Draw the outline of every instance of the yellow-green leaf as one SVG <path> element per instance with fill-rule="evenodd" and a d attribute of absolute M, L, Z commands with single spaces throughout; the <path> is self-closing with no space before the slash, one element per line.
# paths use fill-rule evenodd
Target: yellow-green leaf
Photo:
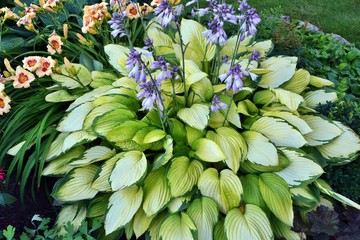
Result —
<path fill-rule="evenodd" d="M 296 71 L 292 78 L 287 82 L 281 86 L 281 88 L 299 94 L 301 94 L 305 89 L 308 85 L 310 81 L 310 76 L 309 72 L 303 69 L 298 69 L 300 70 L 296 70 Z"/>
<path fill-rule="evenodd" d="M 217 162 L 225 160 L 226 158 L 220 147 L 213 141 L 205 138 L 199 138 L 192 143 L 191 146 L 194 151 L 194 153 L 197 157 L 203 161 L 208 162 Z"/>
<path fill-rule="evenodd" d="M 304 102 L 304 100 L 302 96 L 296 93 L 279 88 L 272 90 L 281 103 L 288 107 L 291 111 L 296 111 L 302 102 Z"/>
<path fill-rule="evenodd" d="M 165 240 L 190 240 L 195 239 L 194 234 L 196 237 L 196 232 L 197 230 L 195 225 L 191 218 L 186 214 L 186 213 L 183 212 L 179 213 L 174 213 L 167 217 L 161 225 L 159 233 L 160 237 L 160 239 Z"/>
<path fill-rule="evenodd" d="M 328 102 L 335 102 L 338 100 L 336 92 L 326 92 L 326 91 L 322 89 L 320 90 L 313 91 L 307 92 L 304 96 L 305 102 L 307 107 L 314 108 L 318 106 L 320 104 L 325 104 Z"/>
<path fill-rule="evenodd" d="M 135 235 L 138 238 L 145 233 L 148 229 L 152 221 L 156 216 L 156 214 L 149 216 L 147 216 L 143 209 L 140 207 L 136 213 L 134 217 L 133 227 Z"/>
<path fill-rule="evenodd" d="M 91 164 L 96 162 L 105 160 L 115 155 L 115 150 L 112 150 L 107 147 L 103 146 L 94 146 L 84 152 L 83 156 L 80 158 L 72 161 L 67 165 L 74 166 L 83 166 Z"/>
<path fill-rule="evenodd" d="M 259 86 L 265 88 L 275 88 L 288 81 L 292 78 L 295 72 L 296 67 L 296 63 L 286 58 L 282 57 L 271 57 L 261 63 L 261 67 L 267 69 L 271 70 L 272 72 L 263 75 L 259 83 Z"/>
<path fill-rule="evenodd" d="M 184 122 L 188 125 L 195 128 L 199 130 L 202 130 L 206 128 L 208 122 L 210 111 L 209 107 L 205 105 L 201 104 L 194 104 L 189 108 L 183 108 L 178 111 L 177 116 Z"/>
<path fill-rule="evenodd" d="M 263 113 L 263 116 L 277 117 L 283 119 L 287 122 L 294 126 L 300 133 L 305 134 L 306 134 L 312 131 L 312 130 L 310 127 L 304 120 L 297 116 L 289 112 L 283 111 L 267 111 Z"/>
<path fill-rule="evenodd" d="M 87 114 L 94 108 L 91 102 L 86 102 L 78 106 L 65 115 L 63 119 L 60 122 L 57 127 L 57 130 L 61 132 L 65 132 L 78 131 L 82 129 L 83 123 Z"/>

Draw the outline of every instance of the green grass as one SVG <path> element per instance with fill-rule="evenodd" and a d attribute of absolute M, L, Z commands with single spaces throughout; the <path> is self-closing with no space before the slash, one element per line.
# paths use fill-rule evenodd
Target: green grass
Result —
<path fill-rule="evenodd" d="M 263 10 L 281 6 L 284 14 L 296 19 L 307 21 L 319 27 L 323 31 L 327 33 L 335 33 L 344 37 L 344 38 L 360 47 L 360 4 L 359 0 L 340 0 L 300 0 L 302 1 L 294 0 L 248 0 L 249 4 L 254 7 L 260 12 Z"/>

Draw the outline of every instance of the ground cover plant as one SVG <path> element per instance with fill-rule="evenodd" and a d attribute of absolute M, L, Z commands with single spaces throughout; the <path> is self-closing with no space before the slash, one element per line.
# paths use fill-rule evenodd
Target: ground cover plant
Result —
<path fill-rule="evenodd" d="M 344 164 L 356 159 L 360 148 L 359 136 L 342 122 L 328 120 L 315 109 L 319 103 L 334 102 L 339 98 L 335 92 L 326 92 L 323 87 L 335 85 L 332 81 L 311 74 L 307 70 L 297 68 L 297 56 L 270 56 L 273 46 L 270 40 L 256 40 L 256 27 L 260 21 L 259 14 L 244 1 L 239 2 L 239 8 L 212 0 L 205 7 L 195 2 L 163 1 L 149 5 L 111 1 L 85 5 L 83 18 L 67 14 L 73 6 L 71 1 L 41 1 L 33 5 L 16 2 L 23 11 L 16 16 L 6 9 L 2 9 L 3 16 L 10 16 L 38 35 L 37 25 L 42 26 L 47 35 L 42 51 L 34 51 L 15 60 L 5 59 L 1 93 L 4 139 L 9 138 L 8 125 L 27 115 L 21 112 L 27 100 L 38 99 L 37 114 L 42 121 L 30 123 L 17 138 L 16 142 L 1 146 L 8 155 L 13 155 L 16 161 L 3 161 L 4 167 L 26 179 L 35 172 L 37 184 L 41 183 L 41 176 L 58 178 L 51 195 L 61 207 L 54 228 L 48 233 L 62 239 L 69 234 L 69 222 L 71 222 L 71 236 L 80 231 L 79 236 L 93 233 L 83 229 L 95 229 L 97 239 L 127 237 L 162 239 L 269 239 L 275 238 L 300 239 L 306 231 L 294 229 L 294 217 L 300 214 L 305 222 L 315 218 L 307 213 L 324 204 L 331 208 L 333 199 L 359 209 L 358 204 L 334 191 L 320 176 L 324 173 L 323 167 L 329 164 Z M 43 19 L 48 12 L 59 13 L 60 30 L 52 31 Z M 17 102 L 17 88 L 31 89 L 40 93 Z M 79 27 L 70 23 L 72 18 L 78 20 Z M 224 32 L 231 25 L 238 31 Z M 10 237 L 14 229 L 10 227 L 5 233 Z M 25 164 L 25 176 L 21 164 Z M 70 50 L 75 46 L 79 52 Z M 41 41 L 33 46 L 41 46 Z"/>

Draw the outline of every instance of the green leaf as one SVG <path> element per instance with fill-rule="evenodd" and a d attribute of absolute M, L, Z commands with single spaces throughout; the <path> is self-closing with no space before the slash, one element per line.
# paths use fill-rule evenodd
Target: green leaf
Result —
<path fill-rule="evenodd" d="M 207 131 L 206 138 L 207 138 L 215 142 L 220 148 L 226 157 L 225 161 L 228 167 L 235 172 L 236 174 L 240 167 L 240 162 L 244 160 L 248 152 L 248 147 L 242 135 L 232 128 L 228 127 L 221 127 L 216 129 L 216 133 L 212 131 Z"/>
<path fill-rule="evenodd" d="M 106 93 L 108 90 L 113 89 L 113 86 L 106 85 L 92 90 L 92 91 L 85 93 L 81 96 L 79 97 L 72 103 L 70 105 L 66 111 L 70 111 L 76 107 L 86 102 L 90 102 L 93 101 L 100 96 Z"/>
<path fill-rule="evenodd" d="M 60 133 L 57 137 L 51 144 L 50 148 L 47 154 L 46 159 L 47 161 L 51 160 L 56 157 L 62 154 L 63 152 L 63 146 L 65 138 L 70 134 L 68 133 Z"/>
<path fill-rule="evenodd" d="M 67 164 L 70 166 L 83 166 L 91 164 L 96 162 L 105 160 L 115 155 L 115 150 L 112 150 L 104 146 L 94 146 L 84 152 L 83 156 L 81 158 L 73 160 Z"/>
<path fill-rule="evenodd" d="M 231 170 L 227 169 L 222 170 L 220 173 L 214 168 L 209 168 L 200 175 L 198 183 L 198 187 L 200 191 L 203 196 L 209 197 L 216 201 L 221 212 L 226 213 L 231 209 L 240 205 L 241 195 L 243 191 L 242 186 L 240 180 L 237 175 L 232 172 Z"/>
<path fill-rule="evenodd" d="M 152 171 L 153 171 L 166 164 L 173 156 L 173 140 L 170 135 L 166 136 L 166 140 L 164 141 L 163 146 L 165 150 L 165 153 L 161 154 L 156 156 L 154 161 L 153 164 Z"/>
<path fill-rule="evenodd" d="M 243 131 L 242 134 L 248 146 L 248 149 L 247 160 L 253 163 L 265 166 L 277 166 L 279 163 L 279 161 L 276 147 L 270 142 L 268 138 L 264 137 L 261 133 L 253 131 Z"/>
<path fill-rule="evenodd" d="M 87 217 L 90 218 L 103 217 L 106 213 L 106 212 L 108 205 L 110 196 L 109 194 L 105 194 L 105 195 L 96 196 L 89 204 L 87 213 Z"/>
<path fill-rule="evenodd" d="M 55 102 L 53 103 L 61 102 L 65 102 L 72 101 L 78 98 L 80 96 L 74 95 L 72 95 L 67 91 L 63 89 L 53 92 L 46 95 L 45 100 L 48 102 Z"/>
<path fill-rule="evenodd" d="M 261 194 L 259 186 L 259 178 L 257 175 L 253 174 L 248 174 L 240 176 L 240 178 L 243 188 L 243 201 L 247 204 L 253 204 L 261 208 L 263 211 L 268 212 L 268 209 L 264 200 Z"/>
<path fill-rule="evenodd" d="M 220 111 L 225 117 L 227 113 L 227 115 L 226 120 L 231 123 L 234 124 L 237 128 L 241 128 L 241 126 L 240 115 L 238 114 L 236 105 L 234 101 L 232 101 L 231 97 L 224 95 L 220 95 L 220 101 L 226 104 L 227 105 L 226 109 L 220 109 Z"/>
<path fill-rule="evenodd" d="M 303 69 L 298 69 L 290 80 L 281 86 L 282 89 L 293 92 L 299 94 L 301 94 L 305 89 L 308 85 L 310 81 L 310 76 L 309 72 Z"/>
<path fill-rule="evenodd" d="M 189 204 L 189 201 L 191 201 L 191 196 L 188 196 L 184 197 L 178 197 L 172 198 L 172 200 L 167 204 L 167 208 L 169 213 L 174 213 L 179 212 L 187 208 Z"/>
<path fill-rule="evenodd" d="M 205 105 L 201 104 L 194 104 L 189 108 L 183 108 L 178 111 L 177 116 L 184 122 L 188 125 L 196 129 L 201 130 L 205 129 L 207 125 L 209 117 L 210 111 L 209 107 Z"/>
<path fill-rule="evenodd" d="M 65 227 L 68 222 L 71 222 L 74 231 L 76 232 L 79 228 L 82 222 L 85 220 L 86 216 L 86 210 L 85 206 L 81 206 L 78 204 L 75 204 L 71 205 L 67 205 L 63 207 L 60 211 L 57 216 L 56 222 L 54 227 L 57 231 L 58 236 L 65 236 L 68 232 Z"/>
<path fill-rule="evenodd" d="M 288 185 L 283 179 L 276 175 L 271 173 L 262 173 L 259 178 L 259 185 L 261 194 L 267 206 L 276 217 L 284 223 L 289 226 L 293 226 L 294 213 L 293 212 L 291 196 Z"/>
<path fill-rule="evenodd" d="M 214 228 L 214 240 L 227 240 L 227 238 L 224 227 L 224 222 L 223 220 L 219 220 L 216 224 Z"/>
<path fill-rule="evenodd" d="M 104 226 L 106 234 L 107 235 L 115 231 L 120 228 L 124 227 L 128 223 L 129 223 L 135 214 L 138 210 L 142 202 L 143 198 L 143 190 L 135 185 L 119 190 L 113 193 L 109 199 L 108 210 L 106 214 L 105 219 Z"/>
<path fill-rule="evenodd" d="M 296 130 L 291 126 L 281 119 L 270 117 L 262 117 L 255 122 L 254 122 L 250 128 L 251 131 L 256 131 L 261 133 L 267 137 L 272 142 L 277 146 L 286 146 L 298 148 L 303 146 L 306 142 L 303 136 Z"/>
<path fill-rule="evenodd" d="M 204 197 L 193 200 L 191 204 L 187 210 L 187 213 L 194 222 L 197 228 L 198 232 L 198 239 L 213 239 L 213 230 L 214 226 L 218 220 L 218 210 L 216 202 L 210 198 Z"/>
<path fill-rule="evenodd" d="M 160 129 L 156 129 L 151 131 L 144 137 L 144 138 L 143 142 L 144 144 L 151 143 L 158 141 L 162 139 L 166 136 L 166 132 Z"/>
<path fill-rule="evenodd" d="M 275 96 L 279 99 L 280 103 L 284 104 L 286 106 L 292 111 L 296 111 L 299 107 L 302 102 L 304 102 L 304 100 L 302 96 L 296 93 L 279 88 L 275 89 L 272 89 L 272 90 L 275 94 Z"/>
<path fill-rule="evenodd" d="M 169 181 L 170 190 L 172 197 L 178 197 L 183 195 L 192 190 L 197 183 L 200 176 L 203 170 L 203 166 L 199 161 L 195 160 L 191 160 L 185 156 L 181 156 L 173 159 L 168 172 L 167 177 Z"/>
<path fill-rule="evenodd" d="M 94 108 L 91 102 L 87 102 L 78 106 L 70 111 L 60 122 L 57 127 L 57 130 L 61 132 L 66 132 L 77 131 L 82 130 L 83 123 L 87 114 Z"/>
<path fill-rule="evenodd" d="M 154 214 L 150 216 L 147 216 L 143 209 L 143 208 L 140 207 L 136 213 L 134 217 L 133 227 L 136 238 L 138 238 L 142 235 L 148 230 L 150 225 L 152 221 L 152 220 L 158 215 Z"/>
<path fill-rule="evenodd" d="M 277 238 L 281 238 L 295 240 L 299 240 L 303 239 L 302 234 L 304 233 L 299 233 L 291 230 L 291 227 L 278 220 L 277 218 L 272 215 L 271 216 L 270 220 L 272 225 L 271 225 L 275 235 Z"/>
<path fill-rule="evenodd" d="M 7 193 L 1 192 L 0 193 L 0 206 L 4 206 L 9 205 L 16 201 L 17 199 L 11 195 Z"/>
<path fill-rule="evenodd" d="M 208 162 L 217 162 L 225 160 L 226 158 L 224 154 L 220 148 L 214 141 L 204 138 L 200 138 L 196 140 L 191 144 L 192 149 L 195 151 L 194 153 L 197 157 L 203 161 Z"/>
<path fill-rule="evenodd" d="M 164 167 L 162 167 L 150 173 L 149 173 L 144 182 L 144 197 L 143 208 L 147 216 L 151 216 L 152 215 L 159 212 L 171 199 L 171 195 L 170 190 L 166 176 L 166 172 Z"/>
<path fill-rule="evenodd" d="M 302 184 L 308 184 L 316 179 L 324 173 L 323 169 L 303 152 L 297 149 L 281 148 L 280 150 L 284 153 L 291 163 L 283 170 L 278 172 L 273 172 L 282 178 L 288 183 L 289 187 L 299 186 Z"/>
<path fill-rule="evenodd" d="M 330 81 L 329 80 L 314 76 L 310 76 L 310 85 L 311 85 L 318 88 L 322 88 L 326 86 L 334 86 L 334 83 Z"/>
<path fill-rule="evenodd" d="M 91 187 L 94 177 L 99 167 L 95 165 L 88 165 L 83 167 L 74 169 L 69 172 L 65 177 L 58 182 L 58 187 L 54 189 L 52 196 L 59 201 L 64 202 L 69 202 L 82 200 L 87 199 L 91 199 L 99 192 Z"/>
<path fill-rule="evenodd" d="M 244 208 L 235 208 L 229 211 L 225 218 L 224 226 L 227 237 L 228 240 L 249 239 L 260 240 L 273 238 L 273 234 L 270 223 L 265 213 L 258 206 L 251 204 L 246 204 Z"/>
<path fill-rule="evenodd" d="M 90 85 L 93 88 L 95 88 L 106 85 L 111 85 L 115 80 L 117 78 L 116 75 L 115 75 L 111 73 L 99 71 L 92 71 L 91 74 L 92 81 Z"/>
<path fill-rule="evenodd" d="M 259 111 L 255 104 L 248 99 L 241 101 L 238 102 L 237 108 L 237 112 L 240 113 L 241 113 L 247 116 L 251 116 L 253 117 L 257 115 Z"/>
<path fill-rule="evenodd" d="M 130 151 L 124 153 L 118 160 L 110 176 L 110 182 L 111 186 L 114 191 L 128 187 L 134 184 L 141 179 L 146 172 L 147 168 L 147 161 L 146 157 L 143 152 L 137 151 Z"/>
<path fill-rule="evenodd" d="M 325 144 L 330 142 L 340 135 L 342 132 L 342 130 L 334 124 L 328 120 L 325 119 L 319 116 L 307 115 L 302 115 L 301 118 L 306 121 L 306 122 L 310 127 L 313 131 L 304 135 L 304 137 L 307 141 L 307 145 L 312 146 L 317 146 Z"/>
<path fill-rule="evenodd" d="M 107 133 L 106 137 L 107 139 L 112 142 L 121 142 L 130 140 L 135 136 L 137 132 L 143 128 L 148 127 L 148 126 L 149 125 L 144 122 L 134 120 L 136 121 L 127 121 L 121 124 L 120 126 L 116 127 Z"/>
<path fill-rule="evenodd" d="M 160 239 L 165 240 L 186 240 L 195 239 L 194 236 L 195 235 L 197 230 L 195 225 L 191 218 L 186 214 L 186 213 L 183 212 L 179 213 L 174 213 L 167 217 L 163 223 L 161 225 L 159 233 L 160 237 Z"/>

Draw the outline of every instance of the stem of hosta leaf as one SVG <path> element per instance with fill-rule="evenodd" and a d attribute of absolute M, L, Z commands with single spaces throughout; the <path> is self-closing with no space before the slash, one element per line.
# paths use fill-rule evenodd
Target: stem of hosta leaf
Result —
<path fill-rule="evenodd" d="M 186 87 L 185 67 L 185 58 L 184 54 L 185 54 L 183 43 L 182 36 L 180 29 L 180 27 L 178 22 L 176 22 L 176 25 L 178 33 L 179 33 L 180 45 L 182 57 L 182 77 L 181 75 L 184 85 L 184 92 L 185 104 L 187 104 L 188 95 Z"/>
<path fill-rule="evenodd" d="M 234 63 L 235 63 L 235 59 L 238 51 L 239 46 L 241 41 L 240 42 L 240 37 L 241 31 L 239 31 L 237 35 L 235 46 L 232 57 L 230 68 L 233 67 Z"/>

